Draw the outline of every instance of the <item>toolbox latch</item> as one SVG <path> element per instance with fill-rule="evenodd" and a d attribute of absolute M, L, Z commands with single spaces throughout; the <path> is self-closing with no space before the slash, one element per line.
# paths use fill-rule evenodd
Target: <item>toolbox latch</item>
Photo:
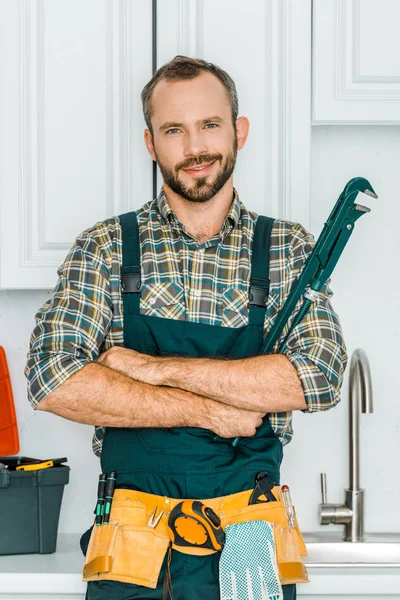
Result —
<path fill-rule="evenodd" d="M 2 470 L 4 469 L 0 470 L 0 489 L 3 488 L 7 488 L 10 486 L 11 476 L 10 472 L 6 469 Z"/>

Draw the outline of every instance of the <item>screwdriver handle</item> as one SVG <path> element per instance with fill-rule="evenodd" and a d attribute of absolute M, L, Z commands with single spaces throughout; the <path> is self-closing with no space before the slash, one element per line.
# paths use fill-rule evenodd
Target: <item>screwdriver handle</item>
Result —
<path fill-rule="evenodd" d="M 105 504 L 104 509 L 103 524 L 108 524 L 110 519 L 110 515 L 113 496 L 114 491 L 116 482 L 116 472 L 111 472 L 107 474 L 107 478 L 105 492 Z"/>
<path fill-rule="evenodd" d="M 98 489 L 97 498 L 97 503 L 95 512 L 96 514 L 95 522 L 96 526 L 100 526 L 103 524 L 103 520 L 105 500 L 106 476 L 107 475 L 103 473 L 99 475 Z"/>

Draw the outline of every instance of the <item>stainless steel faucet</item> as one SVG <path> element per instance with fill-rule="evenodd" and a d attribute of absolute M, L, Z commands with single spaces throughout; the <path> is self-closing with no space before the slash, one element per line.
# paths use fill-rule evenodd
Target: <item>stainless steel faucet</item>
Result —
<path fill-rule="evenodd" d="M 368 358 L 363 349 L 358 349 L 353 352 L 350 365 L 349 384 L 349 438 L 350 446 L 349 450 L 350 468 L 350 488 L 345 490 L 345 504 L 327 504 L 326 473 L 321 473 L 322 504 L 320 504 L 320 524 L 325 525 L 332 523 L 345 525 L 344 536 L 345 541 L 355 542 L 364 540 L 364 490 L 360 488 L 359 442 L 360 434 L 359 425 L 360 413 L 373 413 L 373 400 L 370 368 Z"/>

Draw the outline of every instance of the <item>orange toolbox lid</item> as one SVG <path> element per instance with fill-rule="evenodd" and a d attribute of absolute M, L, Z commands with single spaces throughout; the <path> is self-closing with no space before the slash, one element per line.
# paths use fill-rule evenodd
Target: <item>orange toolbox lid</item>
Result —
<path fill-rule="evenodd" d="M 3 347 L 0 346 L 0 457 L 17 454 L 19 451 L 19 440 L 17 423 L 11 384 L 6 357 Z"/>

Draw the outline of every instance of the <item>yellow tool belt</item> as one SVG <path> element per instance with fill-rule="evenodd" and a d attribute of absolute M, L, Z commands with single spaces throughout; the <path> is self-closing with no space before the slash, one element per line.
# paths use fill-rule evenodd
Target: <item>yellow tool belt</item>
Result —
<path fill-rule="evenodd" d="M 168 518 L 170 513 L 182 499 L 170 498 L 132 490 L 116 489 L 114 493 L 109 523 L 93 527 L 87 551 L 83 574 L 83 581 L 114 580 L 152 588 L 156 588 L 161 567 L 170 542 L 168 531 Z M 220 518 L 223 529 L 231 524 L 256 520 L 264 520 L 274 525 L 275 544 L 280 578 L 282 584 L 308 582 L 308 577 L 301 557 L 308 554 L 296 519 L 296 529 L 290 529 L 279 487 L 275 486 L 272 491 L 277 501 L 248 505 L 253 489 L 234 494 L 215 498 L 200 500 L 212 509 Z M 156 528 L 147 525 L 150 517 L 156 508 L 158 513 L 165 510 Z M 181 552 L 198 555 L 205 554 L 201 548 L 192 547 L 176 548 Z"/>

